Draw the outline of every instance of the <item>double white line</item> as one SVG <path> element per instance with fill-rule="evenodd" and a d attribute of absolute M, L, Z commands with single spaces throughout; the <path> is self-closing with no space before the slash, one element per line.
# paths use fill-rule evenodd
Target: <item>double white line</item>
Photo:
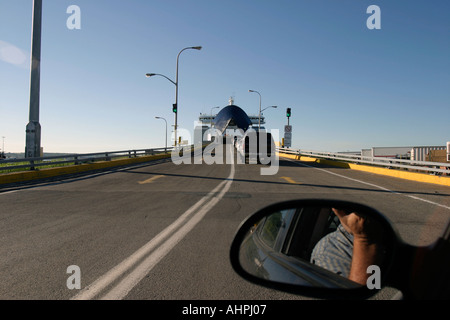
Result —
<path fill-rule="evenodd" d="M 72 300 L 84 300 L 93 299 L 101 294 L 103 290 L 119 280 L 107 293 L 100 297 L 100 299 L 107 300 L 119 300 L 125 297 L 153 268 L 162 259 L 175 247 L 177 243 L 185 237 L 202 219 L 223 197 L 229 189 L 234 178 L 235 170 L 233 162 L 229 177 L 223 181 L 214 189 L 184 213 L 179 218 L 150 241 L 118 265 L 109 271 L 91 284 L 81 290 Z"/>

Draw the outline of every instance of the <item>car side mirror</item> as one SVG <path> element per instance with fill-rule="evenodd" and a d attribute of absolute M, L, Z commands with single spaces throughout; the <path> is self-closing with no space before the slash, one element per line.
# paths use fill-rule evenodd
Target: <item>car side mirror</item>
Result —
<path fill-rule="evenodd" d="M 357 203 L 334 200 L 298 200 L 274 204 L 257 212 L 242 223 L 232 243 L 230 254 L 231 263 L 235 271 L 245 279 L 264 286 L 288 292 L 310 296 L 336 298 L 348 297 L 359 298 L 366 298 L 374 294 L 384 285 L 392 264 L 398 238 L 390 223 L 382 214 L 371 208 Z"/>

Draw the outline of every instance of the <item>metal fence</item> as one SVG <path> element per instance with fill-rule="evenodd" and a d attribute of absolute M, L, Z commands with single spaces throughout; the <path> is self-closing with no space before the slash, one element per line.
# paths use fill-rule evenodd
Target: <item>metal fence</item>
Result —
<path fill-rule="evenodd" d="M 278 147 L 277 150 L 281 153 L 318 158 L 323 159 L 344 161 L 344 162 L 384 167 L 390 169 L 401 169 L 418 172 L 424 172 L 436 175 L 441 175 L 443 174 L 450 175 L 450 163 L 442 163 L 426 161 L 420 161 L 390 158 L 376 157 L 370 157 L 359 155 L 343 153 L 337 153 L 303 150 L 296 150 L 288 148 L 284 148 Z"/>
<path fill-rule="evenodd" d="M 15 171 L 36 170 L 45 167 L 58 167 L 68 165 L 77 165 L 87 163 L 92 163 L 100 161 L 110 161 L 114 159 L 119 159 L 134 158 L 144 156 L 161 154 L 171 152 L 172 148 L 159 148 L 121 151 L 113 151 L 97 153 L 79 154 L 69 154 L 65 155 L 30 158 L 4 159 L 0 161 L 0 173 Z"/>

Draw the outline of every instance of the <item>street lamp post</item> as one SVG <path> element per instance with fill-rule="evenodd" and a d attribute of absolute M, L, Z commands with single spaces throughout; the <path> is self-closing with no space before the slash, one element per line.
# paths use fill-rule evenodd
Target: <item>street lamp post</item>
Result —
<path fill-rule="evenodd" d="M 261 114 L 261 96 L 259 92 L 254 90 L 249 90 L 249 92 L 257 93 L 258 94 L 260 99 L 259 106 L 259 118 L 258 127 L 258 131 L 260 131 Z"/>
<path fill-rule="evenodd" d="M 34 0 L 33 3 L 32 39 L 31 58 L 30 90 L 29 121 L 26 127 L 26 135 L 25 158 L 40 157 L 41 137 L 41 126 L 39 122 L 39 111 L 40 107 L 39 103 L 40 99 L 40 72 L 41 50 L 41 37 L 42 15 L 42 0 Z"/>
<path fill-rule="evenodd" d="M 185 50 L 190 49 L 200 50 L 203 48 L 200 46 L 197 46 L 193 47 L 188 47 L 183 49 L 178 53 L 177 57 L 176 76 L 176 98 L 175 103 L 177 110 L 178 111 L 178 74 L 179 58 L 180 54 Z M 175 112 L 175 147 L 177 143 L 177 114 L 179 113 L 177 112 Z"/>
<path fill-rule="evenodd" d="M 175 96 L 175 105 L 176 109 L 174 113 L 175 113 L 175 123 L 174 127 L 175 141 L 175 148 L 177 145 L 177 125 L 178 119 L 177 121 L 178 107 L 178 83 L 179 85 L 178 77 L 179 57 L 182 52 L 188 49 L 202 50 L 201 49 L 203 48 L 200 46 L 195 46 L 193 47 L 187 47 L 183 49 L 179 52 L 177 56 L 176 73 L 176 78 L 175 82 L 170 79 L 167 77 L 161 74 L 149 73 L 146 74 L 147 77 L 150 77 L 156 75 L 162 76 L 169 80 L 170 82 L 174 84 L 176 89 Z"/>
<path fill-rule="evenodd" d="M 167 122 L 165 118 L 161 117 L 154 117 L 157 119 L 161 119 L 165 121 L 166 128 L 165 133 L 165 152 L 167 152 Z"/>

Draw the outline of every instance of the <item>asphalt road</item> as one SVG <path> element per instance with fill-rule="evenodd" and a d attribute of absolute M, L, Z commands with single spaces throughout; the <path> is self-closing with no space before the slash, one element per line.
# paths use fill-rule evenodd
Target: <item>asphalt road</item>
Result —
<path fill-rule="evenodd" d="M 261 175 L 262 165 L 238 164 L 186 164 L 176 165 L 170 161 L 158 161 L 138 166 L 44 183 L 12 190 L 0 190 L 0 299 L 66 299 L 225 300 L 295 300 L 308 298 L 284 293 L 254 285 L 242 279 L 234 273 L 229 262 L 229 248 L 234 235 L 241 221 L 257 210 L 275 202 L 292 199 L 313 198 L 341 199 L 355 201 L 374 207 L 387 216 L 404 240 L 415 245 L 431 244 L 442 232 L 450 217 L 450 188 L 381 176 L 373 174 L 285 159 L 281 159 L 277 175 Z M 68 289 L 67 282 L 72 273 L 67 273 L 67 268 L 74 265 L 80 269 L 81 289 Z M 388 288 L 379 293 L 374 299 L 388 299 L 396 292 Z"/>

